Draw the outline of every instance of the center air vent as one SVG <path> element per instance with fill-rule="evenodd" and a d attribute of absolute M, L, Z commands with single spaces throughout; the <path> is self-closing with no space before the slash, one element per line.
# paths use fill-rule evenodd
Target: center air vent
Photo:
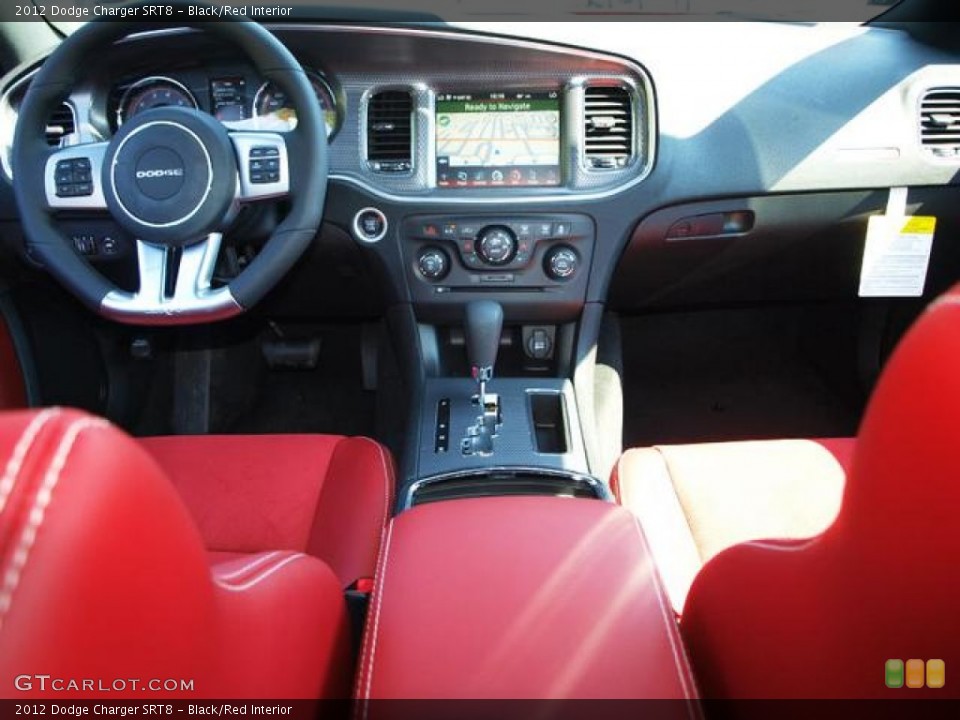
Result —
<path fill-rule="evenodd" d="M 367 110 L 367 158 L 371 169 L 377 172 L 390 173 L 400 173 L 409 172 L 412 168 L 412 114 L 413 106 L 410 92 L 405 90 L 391 90 L 378 93 L 370 97 Z"/>
<path fill-rule="evenodd" d="M 929 91 L 922 99 L 920 125 L 921 143 L 928 152 L 936 157 L 947 158 L 960 158 L 960 88 L 941 88 Z"/>
<path fill-rule="evenodd" d="M 634 121 L 631 94 L 624 86 L 587 86 L 585 90 L 583 115 L 585 148 L 584 153 L 586 166 L 597 169 L 616 169 L 626 167 L 634 156 Z"/>
<path fill-rule="evenodd" d="M 72 107 L 64 102 L 57 110 L 53 112 L 48 121 L 45 130 L 47 143 L 52 146 L 59 146 L 64 138 L 74 133 L 76 129 L 75 117 Z"/>

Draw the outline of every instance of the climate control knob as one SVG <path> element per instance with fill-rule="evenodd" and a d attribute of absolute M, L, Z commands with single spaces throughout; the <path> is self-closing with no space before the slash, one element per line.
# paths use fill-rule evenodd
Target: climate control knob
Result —
<path fill-rule="evenodd" d="M 417 267 L 422 276 L 428 280 L 435 281 L 441 280 L 448 274 L 450 267 L 450 261 L 449 257 L 445 251 L 439 248 L 433 247 L 426 247 L 419 252 L 417 260 Z"/>
<path fill-rule="evenodd" d="M 494 226 L 483 229 L 480 233 L 476 242 L 476 251 L 481 261 L 489 265 L 500 266 L 510 263 L 514 258 L 517 252 L 517 240 L 515 235 L 508 227 Z"/>
<path fill-rule="evenodd" d="M 575 249 L 566 245 L 559 245 L 549 250 L 544 259 L 544 270 L 549 277 L 555 280 L 568 280 L 575 274 L 578 268 L 580 260 L 579 256 Z"/>

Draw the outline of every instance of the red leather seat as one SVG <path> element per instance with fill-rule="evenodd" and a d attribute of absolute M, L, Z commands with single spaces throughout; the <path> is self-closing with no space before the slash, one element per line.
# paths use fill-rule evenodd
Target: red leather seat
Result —
<path fill-rule="evenodd" d="M 271 435 L 267 436 L 183 436 L 140 439 L 141 444 L 154 457 L 173 482 L 215 559 L 228 559 L 235 554 L 285 550 L 303 552 L 320 558 L 333 569 L 345 588 L 362 578 L 373 578 L 381 536 L 390 513 L 394 483 L 392 459 L 382 446 L 369 439 L 322 435 Z"/>
<path fill-rule="evenodd" d="M 348 695 L 353 671 L 343 587 L 351 577 L 372 574 L 369 553 L 376 554 L 389 492 L 390 464 L 382 450 L 371 441 L 299 437 L 162 439 L 145 443 L 161 461 L 159 465 L 139 444 L 105 422 L 74 411 L 53 409 L 0 414 L 0 536 L 0 696 L 104 697 L 99 684 L 110 686 L 109 697 L 311 698 Z M 143 685 L 160 680 L 165 693 Z M 354 503 L 371 503 L 362 513 L 353 507 Z M 376 485 L 375 504 L 366 492 Z M 219 552 L 207 553 L 205 540 Z"/>
<path fill-rule="evenodd" d="M 960 594 L 960 576 L 956 559 L 960 554 L 960 454 L 956 440 L 960 401 L 960 293 L 956 290 L 932 305 L 895 351 L 870 402 L 855 448 L 838 518 L 822 535 L 803 541 L 772 540 L 749 542 L 721 552 L 707 564 L 695 579 L 685 606 L 681 627 L 704 696 L 726 698 L 960 698 L 960 685 L 947 679 L 944 687 L 886 687 L 886 661 L 943 661 L 948 668 L 960 664 L 960 618 L 955 610 Z"/>
<path fill-rule="evenodd" d="M 803 539 L 823 533 L 837 517 L 855 444 L 854 439 L 823 439 L 815 440 L 772 440 L 652 447 L 625 451 L 614 468 L 610 484 L 620 502 L 640 519 L 675 613 L 681 615 L 691 584 L 704 565 L 722 551 L 743 542 L 768 538 Z"/>

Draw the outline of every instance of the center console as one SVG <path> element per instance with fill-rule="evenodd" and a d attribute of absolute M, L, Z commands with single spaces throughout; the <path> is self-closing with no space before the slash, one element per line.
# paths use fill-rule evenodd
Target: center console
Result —
<path fill-rule="evenodd" d="M 407 216 L 399 225 L 398 239 L 403 271 L 419 327 L 425 377 L 418 399 L 417 433 L 412 483 L 401 491 L 401 500 L 408 507 L 430 500 L 489 494 L 571 494 L 607 498 L 606 485 L 590 476 L 573 385 L 569 379 L 575 330 L 584 302 L 597 233 L 592 218 L 584 214 L 503 212 L 495 214 L 457 213 Z"/>
<path fill-rule="evenodd" d="M 698 718 L 697 693 L 675 622 L 635 518 L 623 508 L 594 500 L 533 497 L 496 497 L 424 505 L 398 515 L 388 527 L 367 620 L 357 690 L 358 699 L 670 699 L 655 712 L 657 718 Z M 373 715 L 386 710 L 384 703 L 372 703 L 367 708 Z"/>

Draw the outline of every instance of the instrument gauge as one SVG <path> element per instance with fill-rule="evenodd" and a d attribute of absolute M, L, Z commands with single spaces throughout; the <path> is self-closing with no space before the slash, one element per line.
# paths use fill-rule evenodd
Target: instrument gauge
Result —
<path fill-rule="evenodd" d="M 269 81 L 260 86 L 253 100 L 253 116 L 259 120 L 258 128 L 265 129 L 293 130 L 297 125 L 296 111 L 286 93 L 276 84 Z M 324 117 L 328 138 L 332 137 L 340 127 L 340 111 L 335 94 L 330 85 L 321 75 L 307 71 L 308 78 L 320 105 Z"/>
<path fill-rule="evenodd" d="M 185 107 L 197 109 L 198 105 L 196 98 L 182 83 L 164 76 L 151 76 L 140 80 L 129 86 L 124 93 L 120 101 L 117 112 L 117 125 L 120 126 L 125 121 L 147 110 L 160 107 Z"/>

